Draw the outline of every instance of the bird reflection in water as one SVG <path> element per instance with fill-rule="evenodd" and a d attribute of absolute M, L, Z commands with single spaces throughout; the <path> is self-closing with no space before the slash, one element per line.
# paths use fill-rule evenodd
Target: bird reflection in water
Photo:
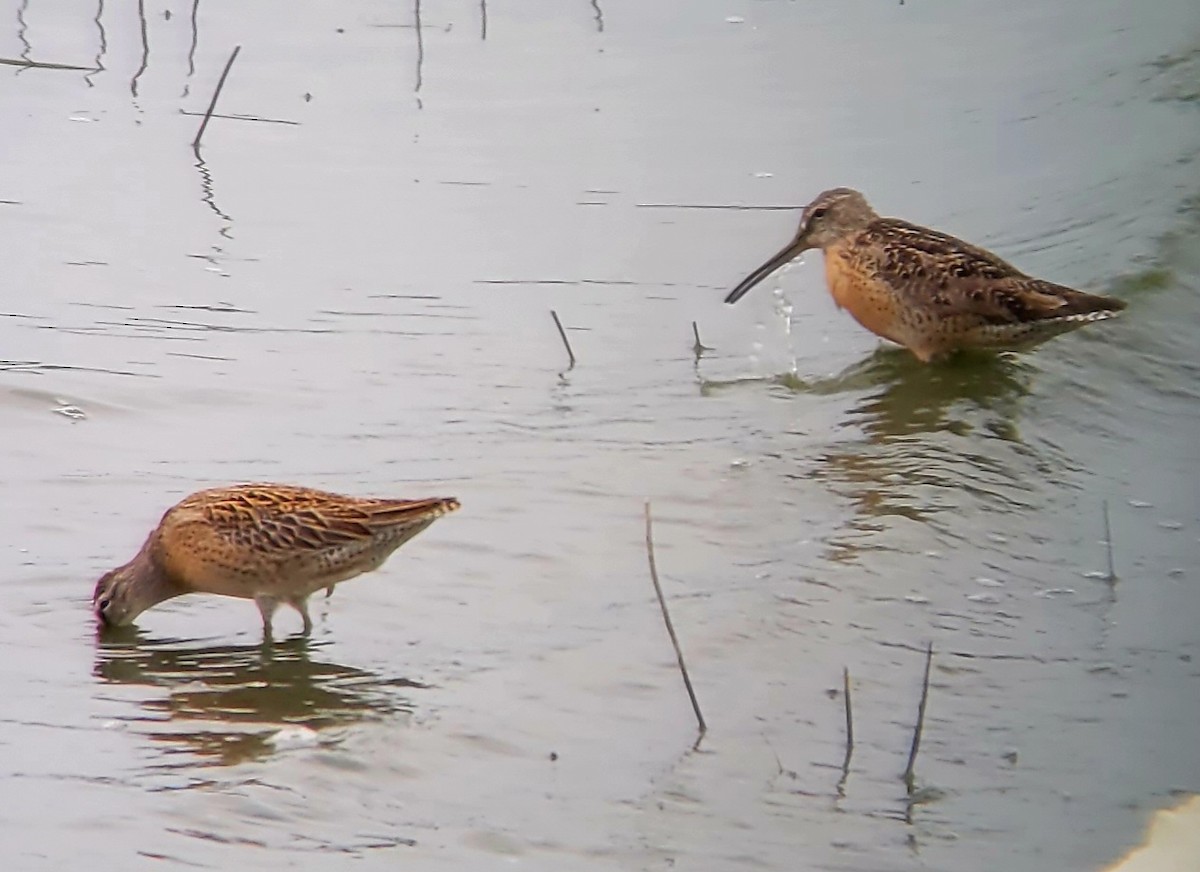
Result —
<path fill-rule="evenodd" d="M 999 438 L 1020 442 L 1016 426 L 1019 399 L 1026 395 L 1034 367 L 1011 355 L 999 355 L 962 353 L 940 367 L 917 366 L 898 349 L 880 348 L 873 355 L 830 379 L 807 387 L 797 382 L 797 391 L 839 393 L 849 390 L 866 392 L 850 413 L 845 424 L 859 426 L 870 442 L 881 442 L 891 438 L 946 431 L 962 436 L 978 427 Z"/>
<path fill-rule="evenodd" d="M 846 397 L 847 403 L 837 430 L 807 451 L 784 450 L 778 457 L 788 468 L 781 475 L 798 481 L 824 480 L 831 491 L 849 501 L 852 515 L 845 532 L 831 541 L 830 559 L 851 560 L 879 534 L 886 516 L 900 516 L 941 528 L 974 497 L 1002 510 L 1027 508 L 1034 499 L 1031 492 L 1069 465 L 1064 458 L 1046 458 L 1053 446 L 1026 444 L 1019 427 L 1021 401 L 1029 392 L 1036 367 L 1012 355 L 963 353 L 937 367 L 924 366 L 899 349 L 882 348 L 832 377 L 804 380 L 790 373 L 754 382 L 770 384 L 772 392 L 788 395 Z M 721 383 L 707 381 L 700 386 L 704 395 L 752 383 L 744 380 Z"/>
<path fill-rule="evenodd" d="M 133 627 L 108 632 L 98 639 L 93 674 L 106 683 L 146 689 L 134 703 L 137 708 L 124 719 L 133 729 L 176 752 L 203 758 L 179 761 L 178 769 L 203 764 L 233 765 L 277 752 L 281 734 L 312 731 L 319 742 L 321 731 L 365 720 L 412 713 L 414 705 L 407 692 L 428 686 L 405 678 L 385 678 L 375 673 L 313 658 L 320 645 L 307 638 L 291 638 L 272 647 L 259 645 L 206 645 L 193 640 L 156 639 Z"/>
<path fill-rule="evenodd" d="M 940 367 L 922 366 L 891 349 L 879 352 L 867 366 L 877 388 L 866 390 L 845 415 L 844 428 L 854 435 L 829 446 L 811 476 L 827 482 L 831 490 L 850 501 L 853 514 L 846 531 L 830 541 L 830 559 L 853 560 L 863 548 L 890 546 L 877 538 L 888 516 L 897 516 L 926 524 L 946 534 L 972 501 L 983 501 L 996 511 L 1029 508 L 1032 488 L 1036 487 L 1037 455 L 1022 440 L 1018 424 L 1021 400 L 1028 392 L 1033 368 L 1013 357 L 961 356 Z"/>
<path fill-rule="evenodd" d="M 964 352 L 937 368 L 914 365 L 910 357 L 895 348 L 879 347 L 870 356 L 829 377 L 805 379 L 790 372 L 764 378 L 756 377 L 725 380 L 699 379 L 700 395 L 708 396 L 734 388 L 766 384 L 788 394 L 825 396 L 863 394 L 846 423 L 860 425 L 872 440 L 943 430 L 962 433 L 970 428 L 970 410 L 983 410 L 995 419 L 988 425 L 999 436 L 1006 430 L 1001 421 L 1014 422 L 1018 399 L 1026 394 L 1034 367 L 1011 355 Z M 1018 439 L 1014 424 L 1007 438 Z"/>

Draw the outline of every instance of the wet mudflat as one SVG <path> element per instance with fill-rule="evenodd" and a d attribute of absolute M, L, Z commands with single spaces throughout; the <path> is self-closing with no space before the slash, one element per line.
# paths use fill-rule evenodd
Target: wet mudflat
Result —
<path fill-rule="evenodd" d="M 3 616 L 0 843 L 13 868 L 288 867 L 319 864 L 422 869 L 1095 869 L 1134 844 L 1151 813 L 1198 789 L 1200 554 L 1197 145 L 1200 26 L 1192 3 L 840 4 L 810 2 L 345 5 L 51 4 L 25 0 L 0 12 L 0 226 L 7 242 L 0 336 Z M 316 632 L 262 651 L 257 611 L 247 602 L 183 598 L 144 615 L 133 632 L 97 640 L 87 604 L 95 577 L 132 555 L 166 506 L 199 487 L 245 479 L 293 482 L 358 494 L 459 496 L 464 508 L 314 609 Z M 797 203 L 842 183 L 863 189 L 877 208 L 985 244 L 1034 274 L 1129 300 L 1128 314 L 1020 357 L 927 367 L 879 344 L 831 304 L 816 253 L 727 308 L 723 293 L 792 233 Z M 701 746 L 648 578 L 641 508 L 652 500 L 659 571 L 710 729 Z M 914 805 L 902 785 L 927 641 L 936 652 Z M 241 53 L 197 155 L 191 138 L 229 52 Z M 845 780 L 842 667 L 852 674 L 856 746 Z M 570 370 L 549 309 L 561 315 L 579 363 Z M 1105 503 L 1118 582 L 1106 582 Z"/>

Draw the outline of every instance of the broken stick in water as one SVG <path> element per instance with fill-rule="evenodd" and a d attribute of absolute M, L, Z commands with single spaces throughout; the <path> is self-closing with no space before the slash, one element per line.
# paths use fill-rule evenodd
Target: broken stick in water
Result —
<path fill-rule="evenodd" d="M 707 730 L 706 723 L 699 706 L 673 625 L 658 577 L 654 552 L 652 532 L 651 505 L 647 499 L 645 506 L 646 544 L 651 577 L 668 633 L 676 654 L 678 665 L 699 726 L 699 734 L 695 747 L 699 745 Z"/>
<path fill-rule="evenodd" d="M 916 723 L 907 766 L 903 778 L 909 795 L 913 794 L 915 761 L 918 753 L 922 734 L 928 696 L 932 655 L 932 642 L 930 641 L 927 648 L 923 682 Z"/>
<path fill-rule="evenodd" d="M 852 711 L 850 680 L 848 667 L 844 667 L 843 674 L 843 689 L 846 729 L 846 749 L 842 767 L 842 773 L 837 785 L 838 796 L 845 796 L 845 785 L 848 778 L 849 769 L 854 743 L 853 734 Z"/>
<path fill-rule="evenodd" d="M 198 148 L 208 123 L 214 112 L 219 97 L 231 68 L 242 47 L 238 45 L 233 50 L 219 79 L 211 100 L 192 145 L 193 149 Z"/>
<path fill-rule="evenodd" d="M 1107 576 L 1106 580 L 1111 583 L 1115 582 L 1117 579 L 1115 572 L 1113 546 L 1109 512 L 1109 506 L 1108 501 L 1106 498 L 1102 504 L 1103 512 L 1104 532 L 1107 562 Z"/>
<path fill-rule="evenodd" d="M 556 311 L 551 309 L 551 314 L 567 352 L 569 357 L 569 369 L 573 368 L 576 363 L 576 359 L 563 326 Z"/>

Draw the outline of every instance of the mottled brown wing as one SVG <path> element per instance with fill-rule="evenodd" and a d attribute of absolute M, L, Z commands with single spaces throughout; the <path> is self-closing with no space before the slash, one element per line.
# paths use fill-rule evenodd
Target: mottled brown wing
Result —
<path fill-rule="evenodd" d="M 896 219 L 878 219 L 863 232 L 863 238 L 883 280 L 912 307 L 927 310 L 939 319 L 965 315 L 979 319 L 981 323 L 998 325 L 1025 323 L 1089 312 L 1118 310 L 1125 307 L 1122 301 L 1086 293 L 1028 276 L 994 254 L 949 235 Z"/>
<path fill-rule="evenodd" d="M 379 537 L 395 535 L 407 527 L 425 526 L 438 517 L 458 508 L 457 500 L 447 498 L 411 500 L 361 499 L 289 485 L 251 484 L 200 492 L 184 500 L 164 517 L 164 534 L 172 527 L 192 526 L 198 520 L 208 536 L 224 542 L 235 551 L 250 551 L 260 560 L 286 559 L 300 552 L 314 552 L 356 543 L 367 543 Z"/>

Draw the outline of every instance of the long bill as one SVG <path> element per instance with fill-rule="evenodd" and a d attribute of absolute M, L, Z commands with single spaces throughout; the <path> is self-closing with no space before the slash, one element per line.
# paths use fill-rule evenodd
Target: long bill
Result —
<path fill-rule="evenodd" d="M 736 303 L 740 299 L 751 289 L 772 273 L 792 260 L 807 249 L 800 239 L 794 239 L 740 282 L 727 296 L 723 302 L 730 304 Z"/>

